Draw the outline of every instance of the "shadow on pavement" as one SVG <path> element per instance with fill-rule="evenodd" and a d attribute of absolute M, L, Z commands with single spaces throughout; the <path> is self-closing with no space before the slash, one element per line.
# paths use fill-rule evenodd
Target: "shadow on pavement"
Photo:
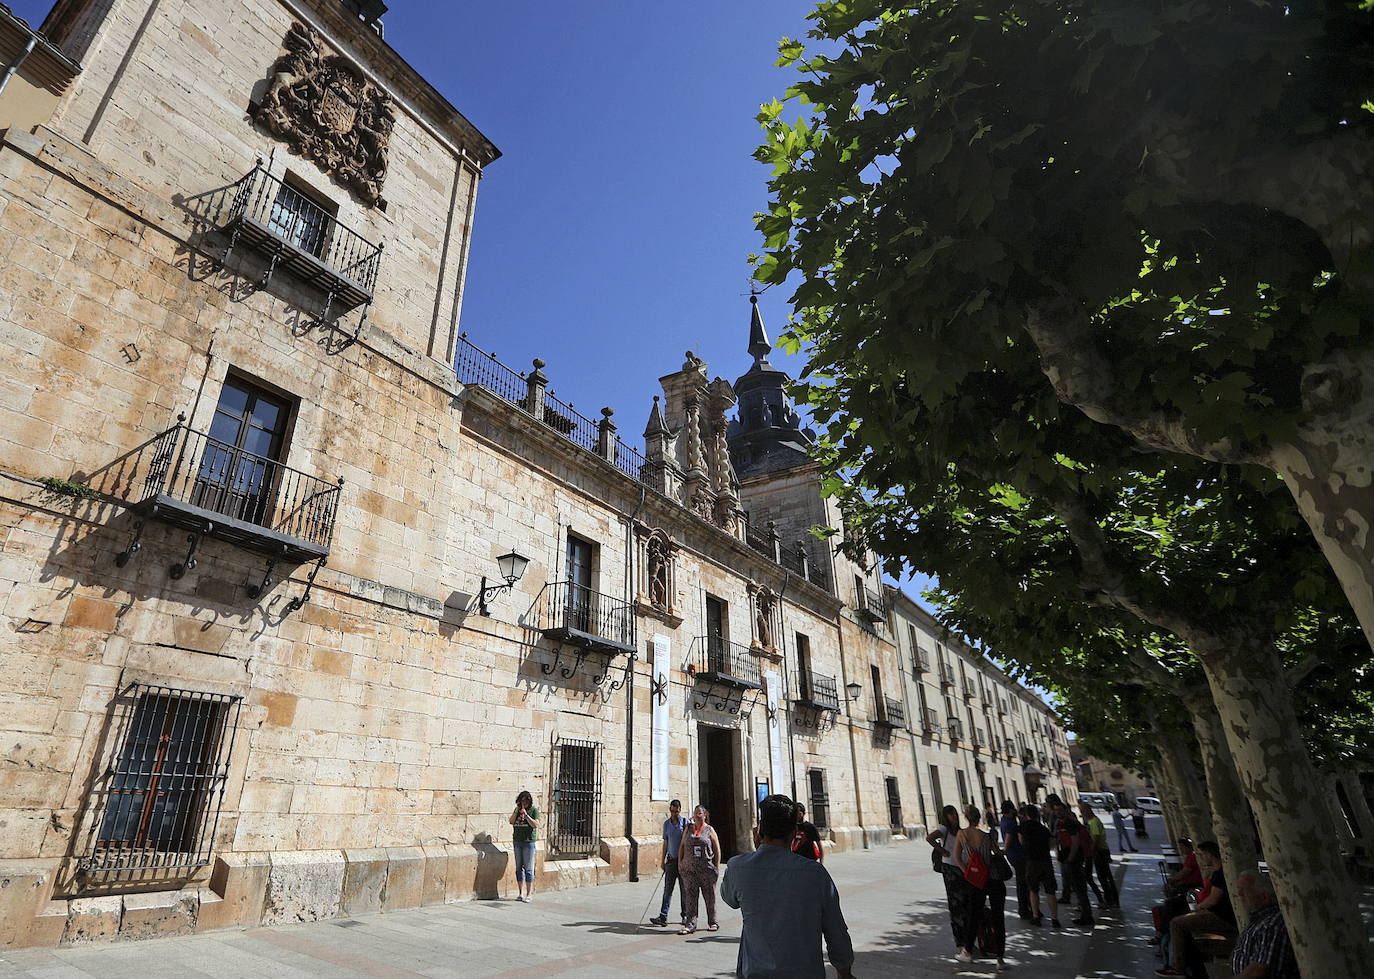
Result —
<path fill-rule="evenodd" d="M 628 922 L 606 921 L 582 921 L 562 922 L 560 926 L 568 928 L 581 928 L 592 933 L 603 933 L 641 936 L 655 933 L 666 934 L 666 930 L 646 925 L 638 925 Z"/>

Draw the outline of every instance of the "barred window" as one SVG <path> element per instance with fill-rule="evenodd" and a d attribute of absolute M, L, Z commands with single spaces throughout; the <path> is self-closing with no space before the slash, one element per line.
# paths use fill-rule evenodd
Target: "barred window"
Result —
<path fill-rule="evenodd" d="M 807 771 L 808 787 L 808 814 L 812 823 L 819 828 L 827 828 L 829 823 L 829 803 L 824 770 L 811 769 Z"/>
<path fill-rule="evenodd" d="M 102 784 L 96 787 L 98 808 L 95 838 L 83 868 L 90 873 L 135 869 L 186 869 L 208 865 L 222 803 L 241 697 L 134 683 L 120 700 L 129 707 L 117 755 Z"/>
<path fill-rule="evenodd" d="M 549 840 L 552 852 L 564 855 L 592 855 L 598 850 L 601 791 L 600 766 L 600 743 L 565 738 L 554 746 L 556 776 L 552 792 L 554 813 Z"/>

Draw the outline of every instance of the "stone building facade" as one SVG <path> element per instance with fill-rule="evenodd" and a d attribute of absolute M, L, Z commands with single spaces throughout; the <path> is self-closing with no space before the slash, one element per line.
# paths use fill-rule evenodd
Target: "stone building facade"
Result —
<path fill-rule="evenodd" d="M 916 724 L 918 650 L 939 649 L 1017 700 L 1026 749 L 1053 717 L 1034 697 L 940 635 L 932 620 L 869 568 L 834 554 L 808 531 L 837 523 L 755 316 L 751 370 L 731 385 L 693 354 L 663 381 L 639 452 L 618 438 L 610 410 L 593 422 L 552 396 L 542 363 L 519 375 L 478 351 L 459 333 L 459 318 L 478 181 L 497 148 L 383 41 L 377 3 L 330 0 L 60 0 L 39 36 L 9 19 L 0 28 L 42 52 L 51 102 L 0 117 L 0 332 L 10 354 L 0 399 L 0 947 L 133 938 L 359 913 L 507 893 L 512 877 L 507 819 L 517 791 L 528 788 L 547 815 L 538 855 L 542 886 L 569 887 L 631 877 L 654 856 L 668 798 L 705 802 L 728 849 L 748 849 L 754 801 L 765 790 L 795 794 L 838 849 L 910 839 L 981 761 L 964 741 L 946 746 Z M 985 774 L 1011 791 L 1020 775 L 1009 760 Z"/>

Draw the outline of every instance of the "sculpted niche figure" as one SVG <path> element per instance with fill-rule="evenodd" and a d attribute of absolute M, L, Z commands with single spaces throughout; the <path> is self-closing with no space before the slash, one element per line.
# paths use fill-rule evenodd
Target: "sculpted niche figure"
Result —
<path fill-rule="evenodd" d="M 370 207 L 379 202 L 387 171 L 387 150 L 396 119 L 390 97 L 371 83 L 343 58 L 325 55 L 319 36 L 310 28 L 294 22 L 282 42 L 286 53 L 276 60 L 266 93 L 252 117 L 259 125 L 288 144 L 294 153 L 312 160 Z"/>

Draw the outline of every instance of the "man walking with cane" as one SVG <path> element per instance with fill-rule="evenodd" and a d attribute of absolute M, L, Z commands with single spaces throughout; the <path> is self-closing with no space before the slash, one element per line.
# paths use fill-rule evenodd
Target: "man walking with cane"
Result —
<path fill-rule="evenodd" d="M 666 926 L 672 897 L 674 890 L 678 888 L 679 877 L 678 870 L 678 851 L 688 820 L 682 816 L 680 800 L 673 799 L 670 803 L 670 813 L 668 818 L 664 820 L 662 827 L 663 848 L 660 861 L 663 872 L 663 893 L 661 910 L 658 916 L 650 919 L 651 924 L 661 927 Z M 680 896 L 679 903 L 681 908 L 682 901 Z"/>

